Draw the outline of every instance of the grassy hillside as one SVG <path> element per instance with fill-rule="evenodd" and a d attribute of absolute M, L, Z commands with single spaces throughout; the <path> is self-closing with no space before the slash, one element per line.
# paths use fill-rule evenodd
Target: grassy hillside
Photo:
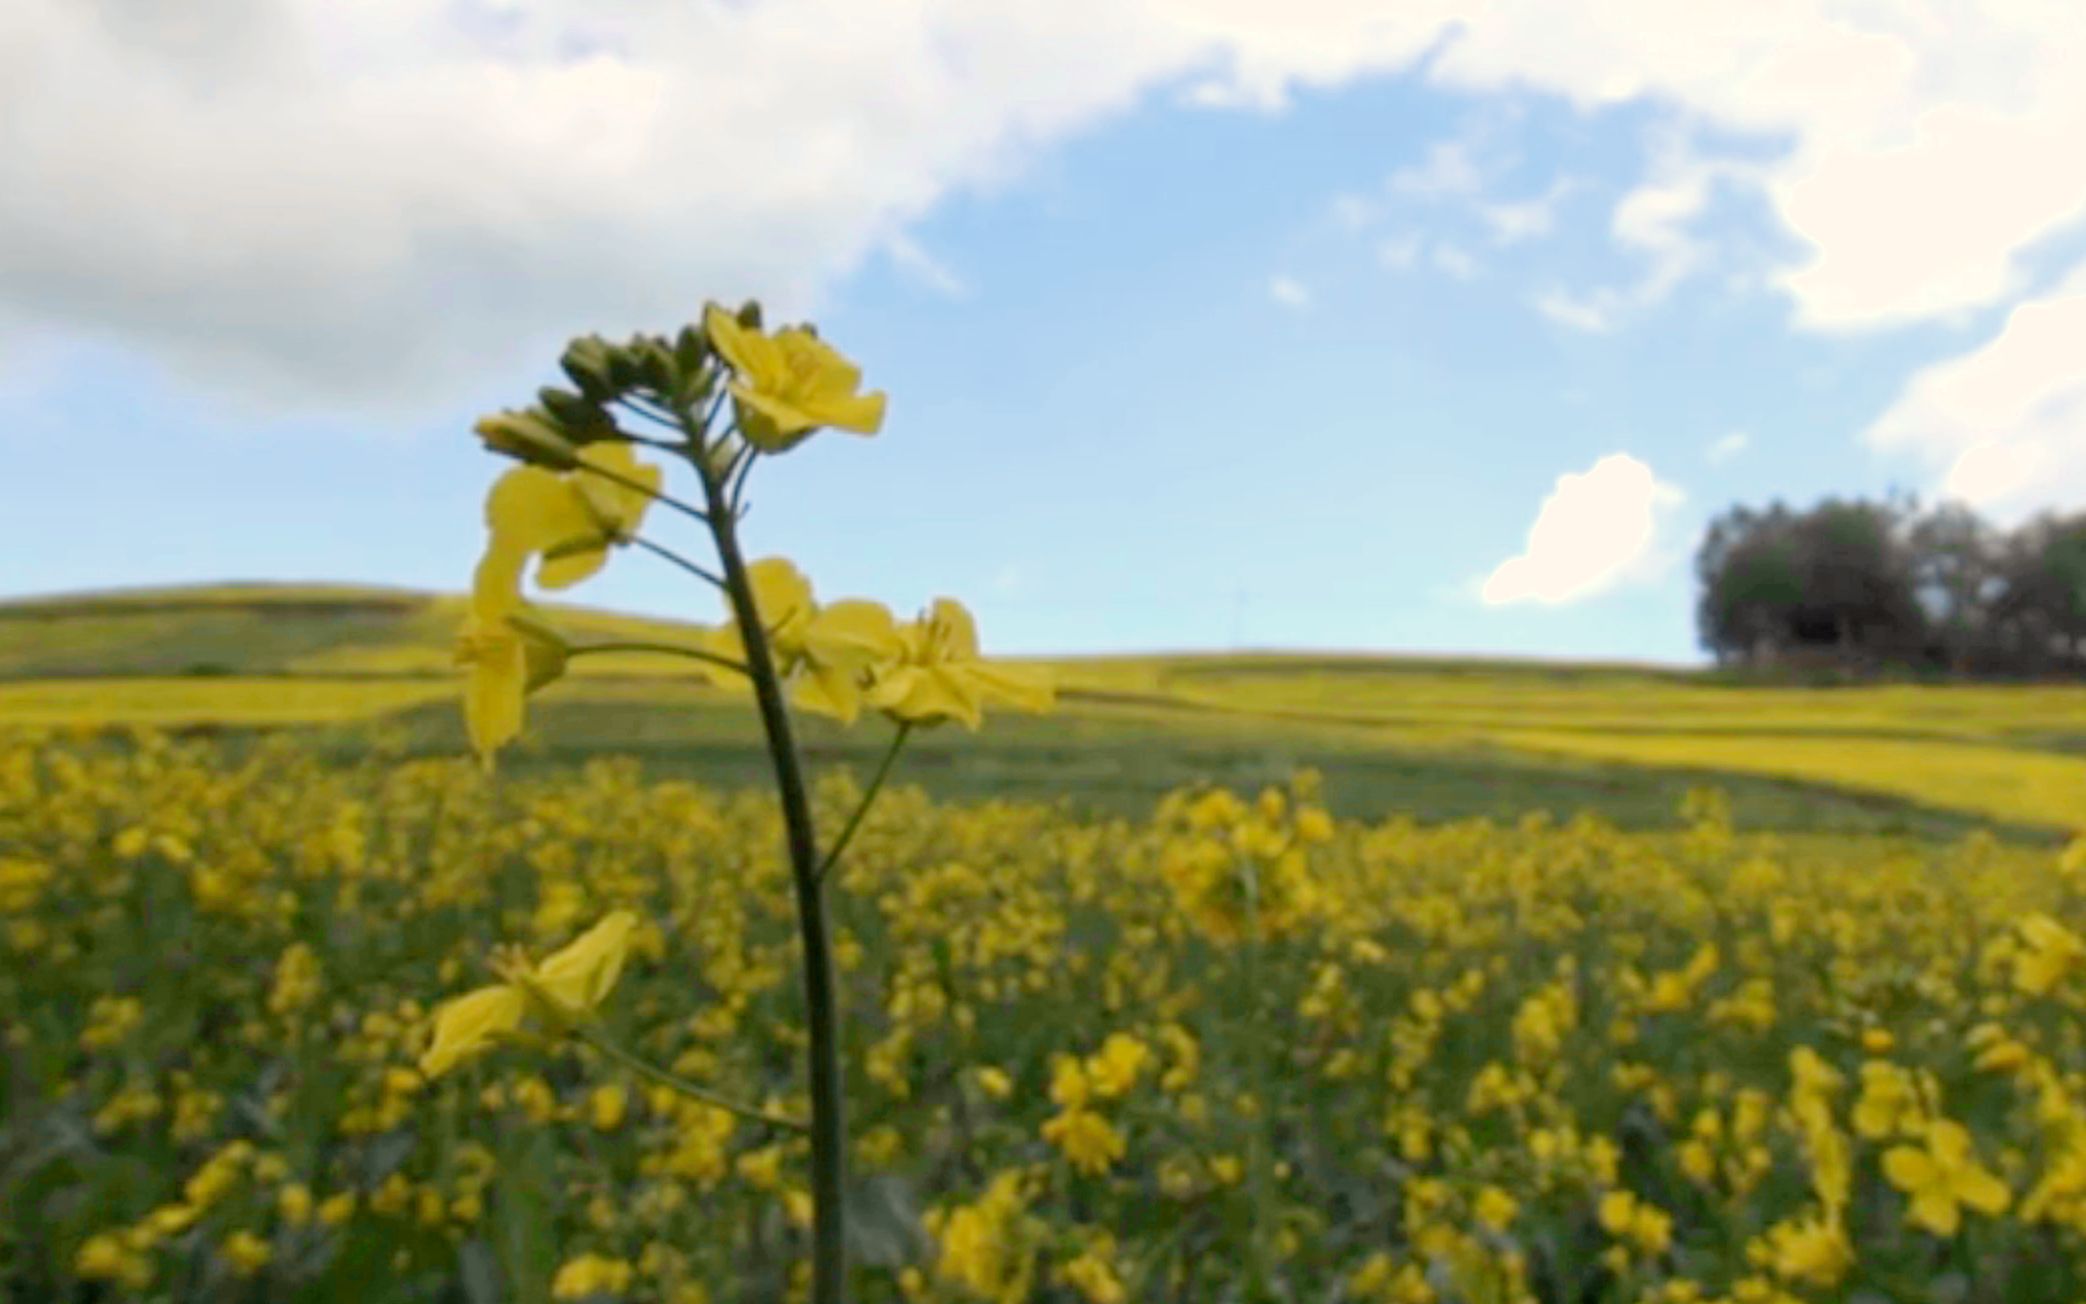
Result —
<path fill-rule="evenodd" d="M 1878 686 L 1815 688 L 1740 686 L 1689 673 L 1634 667 L 1353 656 L 1201 655 L 1070 659 L 1056 663 L 1065 709 L 1049 720 L 1000 722 L 978 738 L 940 730 L 914 751 L 910 772 L 945 793 L 1063 795 L 1083 803 L 1132 811 L 1175 783 L 1203 777 L 1256 785 L 1303 763 L 1326 769 L 1333 798 L 1360 815 L 1409 810 L 1433 819 L 1592 808 L 1633 826 L 1668 821 L 1684 789 L 1709 777 L 1731 789 L 1747 822 L 1757 827 L 1960 831 L 1984 820 L 2016 831 L 2075 828 L 2086 822 L 2086 687 Z M 63 727 L 140 724 L 231 731 L 310 725 L 343 751 L 379 745 L 421 754 L 462 750 L 449 652 L 460 600 L 405 591 L 347 587 L 228 585 L 87 595 L 0 604 L 0 725 Z M 651 767 L 732 783 L 759 774 L 752 719 L 734 700 L 688 680 L 685 661 L 622 654 L 588 659 L 534 705 L 532 734 L 513 762 L 524 767 L 613 752 L 639 756 Z M 555 617 L 576 639 L 686 640 L 686 625 L 568 607 Z M 864 761 L 879 743 L 871 730 L 848 734 L 813 723 L 808 743 L 820 760 Z"/>

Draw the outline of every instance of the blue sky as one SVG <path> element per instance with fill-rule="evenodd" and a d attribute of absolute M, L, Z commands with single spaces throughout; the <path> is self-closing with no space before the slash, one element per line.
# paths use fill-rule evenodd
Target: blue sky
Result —
<path fill-rule="evenodd" d="M 242 577 L 460 587 L 479 545 L 478 498 L 499 467 L 467 433 L 474 414 L 525 400 L 568 333 L 676 326 L 709 294 L 754 293 L 807 313 L 892 396 L 888 426 L 874 441 L 827 433 L 759 474 L 751 544 L 797 557 L 827 596 L 864 593 L 906 608 L 950 592 L 976 608 L 990 648 L 1013 651 L 1291 647 L 1693 659 L 1691 551 L 1706 517 L 1733 502 L 1903 490 L 1966 497 L 2004 518 L 2086 502 L 2086 361 L 2062 346 L 2082 317 L 2085 189 L 1988 186 L 2019 220 L 1951 216 L 1949 123 L 2005 91 L 2000 73 L 1959 77 L 1930 105 L 1883 85 L 1862 122 L 1831 101 L 1845 83 L 1733 105 L 1717 83 L 1631 86 L 1604 63 L 1543 86 L 1508 34 L 1411 32 L 1378 59 L 1329 71 L 1288 32 L 1232 32 L 1218 53 L 1125 34 L 1127 69 L 1055 68 L 1048 30 L 978 33 L 957 17 L 913 17 L 971 55 L 938 54 L 947 85 L 926 93 L 871 65 L 856 86 L 830 68 L 831 49 L 756 31 L 756 7 L 735 32 L 766 86 L 819 75 L 819 104 L 771 127 L 803 172 L 780 179 L 729 157 L 765 128 L 753 108 L 713 124 L 735 142 L 696 189 L 652 197 L 586 146 L 600 208 L 570 213 L 538 134 L 511 157 L 416 99 L 434 137 L 453 130 L 500 185 L 476 188 L 431 174 L 417 144 L 324 115 L 228 146 L 222 119 L 170 126 L 163 147 L 218 179 L 216 192 L 154 204 L 148 187 L 68 192 L 56 93 L 15 106 L 51 115 L 0 148 L 0 180 L 43 180 L 42 202 L 0 199 L 0 235 L 30 233 L 0 265 L 0 498 L 11 594 Z M 580 81 L 574 114 L 661 96 L 638 54 L 575 69 L 566 17 L 518 5 L 547 46 L 484 45 L 491 27 L 436 15 L 381 33 L 434 95 L 514 67 Z M 709 597 L 634 554 L 574 596 L 589 603 L 709 618 Z M 339 145 L 342 177 L 242 167 L 314 141 Z M 81 62 L 131 60 L 52 8 L 43 35 Z M 163 68 L 203 72 L 223 51 L 177 31 L 154 56 Z M 937 109 L 985 118 L 976 141 L 939 142 Z M 881 172 L 832 154 L 836 122 L 864 132 L 848 148 L 889 156 Z M 1878 181 L 1911 134 L 1938 161 Z M 1062 87 L 1104 73 L 1121 83 L 1090 103 Z M 658 135 L 632 126 L 627 167 L 641 171 Z M 2047 126 L 2030 114 L 2017 153 L 2025 171 Z M 247 69 L 254 104 L 294 91 Z M 1848 204 L 1890 205 L 1871 239 Z M 110 144 L 95 134 L 69 142 L 83 161 Z"/>

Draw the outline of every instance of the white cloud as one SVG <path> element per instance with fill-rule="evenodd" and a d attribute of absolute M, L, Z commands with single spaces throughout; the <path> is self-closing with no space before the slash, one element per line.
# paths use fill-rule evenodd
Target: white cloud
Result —
<path fill-rule="evenodd" d="M 1270 298 L 1279 305 L 1294 310 L 1302 310 L 1311 304 L 1312 296 L 1308 288 L 1299 281 L 1286 275 L 1276 275 L 1270 278 L 1267 288 Z"/>
<path fill-rule="evenodd" d="M 582 328 L 624 329 L 683 320 L 701 295 L 756 293 L 796 310 L 950 193 L 1010 175 L 1028 155 L 1174 84 L 1198 103 L 1277 108 L 1291 92 L 1418 66 L 1431 84 L 1460 92 L 1552 92 L 1583 108 L 1643 101 L 1674 117 L 1783 143 L 1782 153 L 1744 177 L 1805 248 L 1775 279 L 1806 327 L 1849 329 L 1948 317 L 2020 294 L 2022 251 L 2086 216 L 2086 22 L 2075 0 L 1900 4 L 1810 0 L 1704 8 L 1658 0 L 1504 0 L 1478 8 L 1448 0 L 1312 0 L 1276 7 L 1249 0 L 916 0 L 900 6 L 841 0 L 640 0 L 609 7 L 545 0 L 183 0 L 7 0 L 0 26 L 0 328 L 68 331 L 140 346 L 187 374 L 334 400 L 472 377 Z M 1651 258 L 1650 286 L 1700 266 L 1690 227 L 1715 176 L 1678 167 L 1617 207 L 1615 234 Z M 1407 180 L 1446 193 L 1470 183 L 1473 160 L 1438 152 Z"/>
<path fill-rule="evenodd" d="M 1750 446 L 1750 437 L 1746 431 L 1734 430 L 1719 437 L 1708 446 L 1704 456 L 1713 465 L 1723 465 L 1742 453 Z"/>
<path fill-rule="evenodd" d="M 1460 247 L 1444 242 L 1438 242 L 1432 247 L 1430 256 L 1435 266 L 1444 273 L 1459 280 L 1473 279 L 1481 269 L 1475 258 Z"/>
<path fill-rule="evenodd" d="M 1477 208 L 1478 216 L 1490 230 L 1496 244 L 1510 245 L 1547 234 L 1553 229 L 1558 208 L 1575 187 L 1569 178 L 1560 178 L 1540 195 L 1517 201 L 1497 201 L 1480 203 Z"/>
<path fill-rule="evenodd" d="M 1560 289 L 1553 288 L 1538 292 L 1530 302 L 1543 316 L 1563 326 L 1589 333 L 1607 333 L 1616 327 L 1620 309 L 1613 292 L 1599 291 L 1583 296 L 1576 296 Z"/>
<path fill-rule="evenodd" d="M 1408 270 L 1415 266 L 1422 248 L 1422 238 L 1414 232 L 1381 241 L 1377 248 L 1377 262 L 1387 270 L 1398 271 Z"/>
<path fill-rule="evenodd" d="M 885 241 L 885 252 L 893 264 L 907 279 L 936 294 L 948 299 L 961 299 L 969 297 L 970 289 L 966 282 L 950 268 L 903 232 L 895 232 Z"/>
<path fill-rule="evenodd" d="M 2014 308 L 1997 334 L 1981 347 L 1918 371 L 1864 435 L 1873 447 L 1920 457 L 1940 472 L 1940 492 L 2013 519 L 2041 506 L 2086 507 L 2086 267 L 2053 291 Z"/>
<path fill-rule="evenodd" d="M 1422 198 L 1460 197 L 1476 194 L 1483 184 L 1483 178 L 1472 157 L 1470 145 L 1465 140 L 1454 139 L 1435 143 L 1422 162 L 1394 172 L 1386 184 L 1394 194 Z"/>
<path fill-rule="evenodd" d="M 1482 583 L 1480 600 L 1494 606 L 1526 602 L 1555 606 L 1597 595 L 1641 574 L 1652 560 L 1662 517 L 1683 499 L 1679 490 L 1658 480 L 1647 464 L 1625 453 L 1602 456 L 1587 471 L 1562 474 L 1539 508 L 1523 551 L 1499 564 Z"/>

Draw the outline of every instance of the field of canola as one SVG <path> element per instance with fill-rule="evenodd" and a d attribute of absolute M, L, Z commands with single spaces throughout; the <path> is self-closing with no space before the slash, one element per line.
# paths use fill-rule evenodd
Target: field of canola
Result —
<path fill-rule="evenodd" d="M 1622 833 L 1596 820 L 1362 825 L 1330 819 L 1306 775 L 1261 795 L 1182 791 L 1135 821 L 1007 802 L 940 804 L 901 788 L 875 807 L 836 885 L 857 1197 L 855 1290 L 864 1301 L 1057 1301 L 2076 1301 L 2086 1289 L 2086 848 L 1747 833 L 1712 792 L 1693 796 L 1675 833 Z M 802 1016 L 786 873 L 770 796 L 651 781 L 612 761 L 489 779 L 463 761 L 330 762 L 284 738 L 241 752 L 147 736 L 127 743 L 18 736 L 0 746 L 0 1298 L 23 1301 L 777 1301 L 796 1290 L 808 1201 L 800 1140 L 639 1080 L 585 1047 L 507 1048 L 430 1083 L 417 1069 L 435 1004 L 482 981 L 497 946 L 543 955 L 613 908 L 641 920 L 631 963 L 600 1010 L 625 1045 L 715 1091 L 800 1115 Z M 834 777 L 816 795 L 829 835 L 857 794 Z"/>

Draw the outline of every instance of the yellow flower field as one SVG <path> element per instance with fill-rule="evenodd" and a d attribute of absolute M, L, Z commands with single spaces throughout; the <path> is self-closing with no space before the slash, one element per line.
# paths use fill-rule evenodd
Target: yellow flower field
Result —
<path fill-rule="evenodd" d="M 1595 820 L 1360 825 L 1331 818 L 1307 776 L 1259 795 L 1184 790 L 1132 821 L 1020 803 L 937 804 L 901 787 L 873 809 L 840 872 L 834 907 L 848 1043 L 856 1297 L 867 1300 L 1758 1301 L 1876 1299 L 2076 1301 L 2086 1276 L 2086 849 L 1748 834 L 1703 792 L 1672 834 L 1622 833 Z M 779 824 L 768 794 L 721 795 L 611 762 L 490 779 L 464 760 L 335 763 L 280 737 L 241 752 L 145 734 L 134 738 L 0 740 L 0 1298 L 15 1300 L 781 1300 L 798 1290 L 809 1210 L 800 1088 L 804 1016 Z M 692 1085 L 756 1105 L 779 1121 L 753 1122 L 652 1083 L 582 1042 L 508 1046 L 423 1077 L 435 1006 L 497 979 L 499 947 L 546 957 L 616 910 L 636 919 L 618 980 L 588 992 L 613 1037 Z M 828 776 L 813 804 L 828 839 L 859 794 Z"/>

